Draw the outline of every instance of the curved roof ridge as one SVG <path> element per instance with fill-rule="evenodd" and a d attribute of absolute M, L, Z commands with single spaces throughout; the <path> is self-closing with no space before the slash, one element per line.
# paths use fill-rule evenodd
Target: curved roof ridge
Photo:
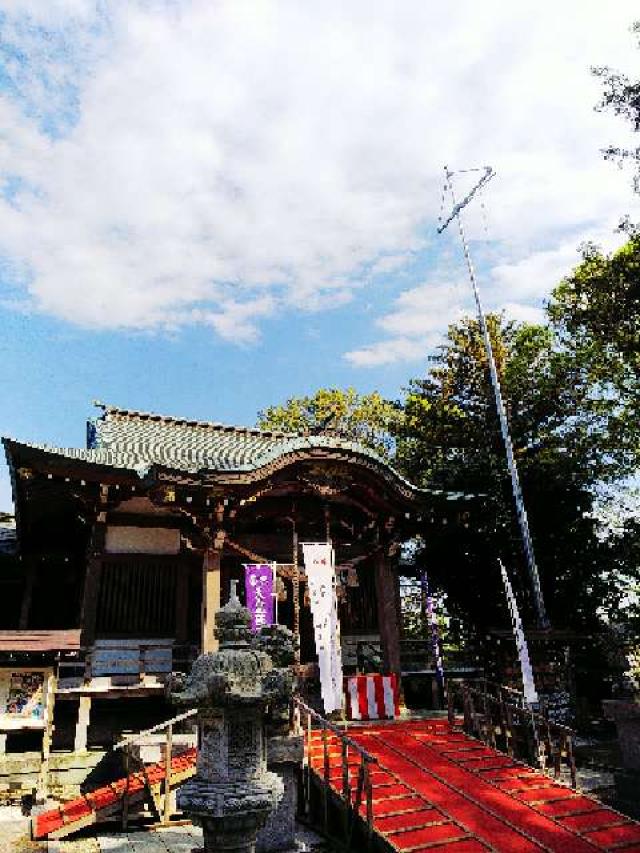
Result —
<path fill-rule="evenodd" d="M 220 422 L 208 421 L 168 415 L 162 415 L 157 413 L 123 408 L 98 401 L 94 401 L 95 406 L 103 409 L 104 413 L 103 417 L 114 415 L 128 419 L 134 420 L 153 421 L 181 426 L 194 427 L 223 432 L 234 432 L 276 438 L 294 438 L 303 437 L 302 433 L 273 430 L 264 430 L 254 427 L 231 425 Z"/>
<path fill-rule="evenodd" d="M 288 445 L 276 445 L 262 452 L 253 462 L 254 468 L 262 467 L 279 457 L 307 448 L 312 449 L 345 450 L 369 459 L 388 471 L 399 481 L 412 490 L 417 491 L 422 491 L 406 478 L 388 461 L 383 458 L 375 451 L 362 443 L 347 437 L 340 436 L 314 435 L 289 435 Z"/>
<path fill-rule="evenodd" d="M 279 458 L 293 456 L 300 451 L 321 449 L 348 452 L 365 459 L 377 466 L 402 488 L 416 494 L 440 496 L 447 500 L 469 500 L 487 495 L 454 492 L 439 488 L 419 487 L 407 480 L 399 471 L 369 448 L 352 440 L 327 436 L 298 436 L 258 452 L 253 456 L 244 457 L 242 453 L 236 453 L 232 448 L 221 452 L 185 447 L 158 448 L 149 455 L 137 453 L 135 448 L 65 448 L 46 443 L 24 442 L 8 437 L 1 438 L 11 468 L 14 451 L 22 448 L 82 462 L 127 470 L 143 478 L 153 466 L 171 467 L 196 474 L 205 471 L 216 471 L 222 474 L 239 474 L 255 472 L 267 467 Z"/>

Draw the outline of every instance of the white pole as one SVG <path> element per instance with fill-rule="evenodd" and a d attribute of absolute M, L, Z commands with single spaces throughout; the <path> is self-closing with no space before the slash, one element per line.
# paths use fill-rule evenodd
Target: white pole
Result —
<path fill-rule="evenodd" d="M 511 619 L 521 671 L 524 697 L 529 706 L 537 704 L 539 699 L 535 686 L 534 677 L 528 649 L 516 600 L 507 572 L 502 560 L 498 560 L 500 568 Z"/>
<path fill-rule="evenodd" d="M 548 628 L 550 624 L 546 613 L 533 546 L 511 438 L 492 346 L 481 301 L 474 268 L 467 243 L 462 218 L 462 209 L 471 198 L 478 186 L 465 198 L 461 204 L 457 206 L 453 184 L 453 173 L 445 166 L 446 181 L 450 190 L 454 211 L 451 217 L 457 220 L 462 245 L 476 304 L 479 325 L 483 336 L 495 400 L 505 451 L 508 469 L 510 474 L 518 521 L 520 527 L 527 565 L 533 589 L 534 601 L 538 624 L 542 628 Z M 488 168 L 478 187 L 492 176 L 493 170 Z"/>

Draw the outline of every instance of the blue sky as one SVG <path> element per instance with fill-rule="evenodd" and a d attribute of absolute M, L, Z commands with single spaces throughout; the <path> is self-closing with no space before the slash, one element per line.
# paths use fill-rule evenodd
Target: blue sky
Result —
<path fill-rule="evenodd" d="M 211 2 L 203 0 L 99 0 L 0 0 L 0 434 L 60 445 L 82 445 L 92 398 L 149 411 L 235 423 L 254 424 L 258 409 L 322 386 L 353 386 L 397 396 L 410 377 L 419 375 L 448 323 L 472 308 L 455 233 L 436 238 L 444 161 L 458 168 L 491 163 L 499 173 L 468 217 L 487 308 L 503 308 L 515 319 L 538 319 L 545 295 L 577 259 L 577 246 L 588 238 L 613 248 L 615 224 L 626 212 L 638 219 L 638 200 L 631 191 L 629 175 L 602 161 L 600 150 L 612 141 L 624 144 L 628 130 L 619 119 L 593 111 L 600 90 L 589 66 L 609 63 L 640 78 L 640 53 L 629 30 L 636 2 L 523 2 L 508 10 L 503 2 L 460 2 L 452 12 L 432 2 L 380 3 Z M 6 468 L 0 468 L 0 510 L 11 505 Z M 477 175 L 459 177 L 461 194 Z"/>

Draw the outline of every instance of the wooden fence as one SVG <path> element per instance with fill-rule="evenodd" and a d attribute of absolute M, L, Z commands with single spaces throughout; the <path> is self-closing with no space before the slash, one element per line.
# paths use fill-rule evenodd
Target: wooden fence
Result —
<path fill-rule="evenodd" d="M 552 721 L 528 705 L 519 692 L 503 685 L 494 684 L 483 679 L 475 681 L 447 679 L 446 685 L 449 722 L 454 723 L 457 710 L 462 712 L 465 732 L 482 740 L 493 748 L 525 761 L 545 772 L 552 772 L 556 779 L 566 771 L 569 775 L 572 787 L 576 788 L 576 771 L 574 753 L 574 731 L 568 727 Z"/>
<path fill-rule="evenodd" d="M 347 736 L 344 730 L 324 718 L 306 704 L 298 697 L 293 696 L 293 729 L 295 733 L 304 735 L 304 744 L 303 775 L 305 812 L 309 814 L 311 794 L 311 776 L 312 770 L 321 782 L 322 800 L 322 819 L 325 835 L 328 831 L 329 813 L 329 798 L 332 790 L 342 805 L 346 819 L 346 827 L 347 849 L 351 849 L 351 841 L 355 827 L 355 821 L 359 816 L 364 802 L 364 817 L 369 845 L 373 836 L 373 788 L 371 778 L 371 765 L 377 765 L 377 760 L 352 739 Z M 340 750 L 341 784 L 332 789 L 330 778 L 331 766 L 329 752 L 329 740 L 330 736 L 338 740 Z M 319 732 L 322 755 L 321 770 L 312 768 L 312 751 L 314 747 L 313 732 Z M 359 758 L 355 791 L 350 782 L 349 757 L 354 754 Z"/>

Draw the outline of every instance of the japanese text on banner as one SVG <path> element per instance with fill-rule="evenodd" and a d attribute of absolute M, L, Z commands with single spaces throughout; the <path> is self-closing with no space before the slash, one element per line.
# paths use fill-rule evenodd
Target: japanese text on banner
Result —
<path fill-rule="evenodd" d="M 250 610 L 252 619 L 250 628 L 255 632 L 265 625 L 273 625 L 273 594 L 274 590 L 273 579 L 273 568 L 271 564 L 244 564 L 245 574 L 246 606 Z"/>

